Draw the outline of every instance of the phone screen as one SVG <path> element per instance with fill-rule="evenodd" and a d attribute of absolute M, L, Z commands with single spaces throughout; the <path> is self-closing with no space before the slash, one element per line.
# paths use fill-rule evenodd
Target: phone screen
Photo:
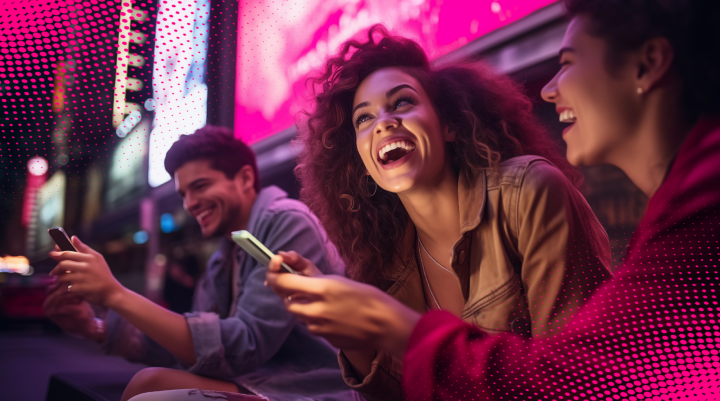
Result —
<path fill-rule="evenodd" d="M 56 244 L 57 244 L 61 251 L 69 251 L 76 252 L 76 250 L 72 244 L 69 238 L 62 227 L 53 227 L 48 230 L 49 235 L 50 235 Z"/>

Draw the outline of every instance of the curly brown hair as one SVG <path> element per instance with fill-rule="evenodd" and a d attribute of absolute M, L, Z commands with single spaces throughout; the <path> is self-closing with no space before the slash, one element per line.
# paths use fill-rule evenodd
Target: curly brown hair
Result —
<path fill-rule="evenodd" d="M 532 154 L 546 157 L 559 168 L 577 185 L 581 176 L 557 150 L 555 144 L 531 113 L 531 103 L 516 84 L 507 77 L 495 74 L 482 64 L 462 64 L 432 68 L 424 51 L 415 41 L 391 35 L 382 25 L 375 25 L 368 31 L 366 43 L 351 39 L 342 45 L 339 55 L 328 60 L 322 73 L 309 81 L 313 84 L 314 109 L 299 122 L 300 140 L 304 146 L 298 158 L 296 173 L 302 185 L 301 198 L 318 217 L 347 265 L 347 274 L 353 279 L 385 289 L 391 284 L 387 272 L 397 252 L 397 245 L 408 227 L 409 217 L 397 195 L 379 188 L 374 195 L 368 190 L 366 170 L 356 146 L 356 136 L 352 121 L 352 108 L 355 91 L 363 80 L 377 69 L 396 67 L 417 79 L 427 93 L 442 124 L 456 133 L 456 141 L 448 143 L 451 162 L 456 172 L 465 169 L 479 171 L 493 168 L 501 161 L 521 155 Z"/>

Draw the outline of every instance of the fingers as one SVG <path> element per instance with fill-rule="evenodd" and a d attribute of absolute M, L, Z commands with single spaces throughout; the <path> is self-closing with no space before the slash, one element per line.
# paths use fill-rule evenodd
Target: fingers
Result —
<path fill-rule="evenodd" d="M 314 277 L 323 275 L 321 271 L 309 260 L 303 257 L 294 251 L 289 251 L 287 252 L 281 251 L 277 253 L 282 256 L 285 263 L 301 274 L 305 276 Z"/>
<path fill-rule="evenodd" d="M 76 294 L 67 291 L 67 283 L 61 287 L 56 288 L 56 290 L 52 292 L 48 295 L 43 303 L 44 310 L 48 311 L 52 311 L 57 310 L 61 305 L 68 304 L 78 305 L 84 300 Z"/>
<path fill-rule="evenodd" d="M 72 236 L 71 241 L 73 245 L 78 252 L 85 253 L 95 253 L 95 251 L 91 248 L 82 242 L 77 236 Z"/>
<path fill-rule="evenodd" d="M 328 279 L 323 278 L 307 277 L 298 275 L 274 273 L 268 272 L 266 280 L 268 285 L 276 292 L 291 293 L 301 293 L 318 296 L 324 294 L 327 288 L 326 282 Z"/>
<path fill-rule="evenodd" d="M 65 260 L 84 261 L 88 261 L 92 256 L 87 253 L 74 252 L 70 251 L 51 251 L 48 255 L 53 259 L 59 262 Z"/>
<path fill-rule="evenodd" d="M 49 273 L 50 277 L 57 276 L 71 275 L 73 274 L 78 275 L 84 272 L 87 268 L 87 264 L 82 262 L 78 262 L 69 260 L 63 260 Z M 72 273 L 67 273 L 68 270 Z"/>
<path fill-rule="evenodd" d="M 276 255 L 272 257 L 268 266 L 268 270 L 272 272 L 279 272 L 283 269 L 281 265 L 284 261 L 285 260 L 283 256 L 279 255 Z"/>
<path fill-rule="evenodd" d="M 60 285 L 56 282 L 58 281 L 54 281 L 46 288 L 46 292 L 45 292 L 48 296 L 55 291 L 56 291 L 59 286 Z"/>
<path fill-rule="evenodd" d="M 317 301 L 311 302 L 290 302 L 285 305 L 288 311 L 305 321 L 309 321 L 313 322 L 329 320 L 328 309 L 322 301 Z"/>
<path fill-rule="evenodd" d="M 301 258 L 299 254 L 297 252 L 293 251 L 289 251 L 287 252 L 283 251 L 279 251 L 278 254 L 283 257 L 284 262 L 292 267 L 301 267 L 297 265 Z"/>

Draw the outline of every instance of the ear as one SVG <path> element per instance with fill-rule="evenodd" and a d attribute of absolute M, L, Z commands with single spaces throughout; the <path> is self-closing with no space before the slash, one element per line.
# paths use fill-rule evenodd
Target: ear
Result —
<path fill-rule="evenodd" d="M 665 37 L 658 37 L 649 40 L 643 45 L 639 52 L 639 56 L 636 79 L 636 85 L 638 89 L 642 89 L 642 92 L 648 92 L 666 77 L 673 63 L 675 54 L 670 42 Z"/>
<path fill-rule="evenodd" d="M 456 135 L 455 131 L 450 131 L 449 127 L 445 126 L 443 129 L 443 139 L 447 142 L 454 142 L 456 139 Z"/>
<path fill-rule="evenodd" d="M 246 191 L 250 189 L 254 189 L 255 182 L 256 178 L 253 169 L 250 165 L 245 165 L 237 172 L 235 178 L 236 184 L 242 191 Z"/>

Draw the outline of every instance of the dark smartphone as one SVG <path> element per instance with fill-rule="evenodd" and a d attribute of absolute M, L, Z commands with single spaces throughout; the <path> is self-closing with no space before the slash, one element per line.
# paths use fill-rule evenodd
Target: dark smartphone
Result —
<path fill-rule="evenodd" d="M 77 252 L 70 240 L 70 239 L 62 227 L 54 227 L 47 230 L 49 234 L 60 249 L 62 251 L 70 251 Z"/>

